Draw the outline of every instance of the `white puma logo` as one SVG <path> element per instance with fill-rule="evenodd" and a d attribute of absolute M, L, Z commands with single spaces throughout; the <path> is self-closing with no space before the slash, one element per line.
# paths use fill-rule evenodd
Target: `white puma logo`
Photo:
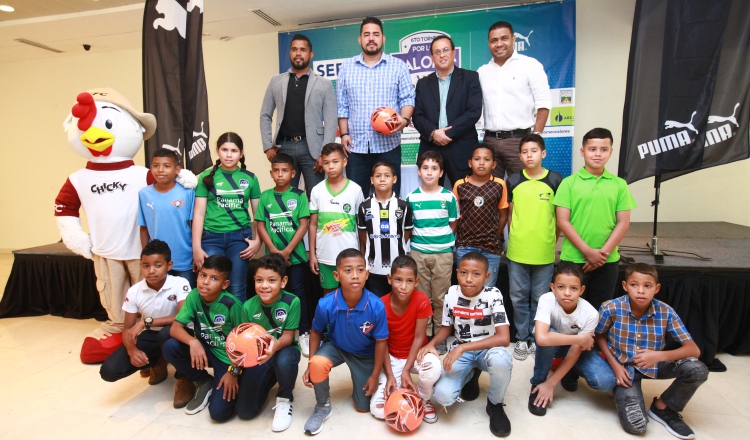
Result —
<path fill-rule="evenodd" d="M 686 128 L 698 134 L 698 130 L 692 125 L 692 121 L 697 111 L 694 111 L 691 116 L 690 122 L 686 123 L 681 123 L 676 121 L 670 120 L 665 121 L 665 129 L 674 128 Z"/>
<path fill-rule="evenodd" d="M 173 147 L 173 146 L 167 144 L 163 144 L 162 147 L 162 148 L 174 151 L 174 152 L 180 156 L 182 156 L 182 154 L 179 148 L 180 142 L 181 139 L 178 139 L 178 142 L 177 147 Z"/>
<path fill-rule="evenodd" d="M 164 17 L 155 19 L 153 25 L 154 29 L 161 27 L 167 31 L 171 31 L 177 29 L 181 37 L 185 39 L 186 33 L 187 14 L 197 6 L 203 14 L 203 4 L 204 0 L 190 0 L 185 9 L 175 0 L 158 0 L 155 8 L 157 12 L 164 15 Z"/>
<path fill-rule="evenodd" d="M 151 203 L 147 203 L 145 204 L 153 210 L 154 208 L 153 206 L 153 202 Z"/>
<path fill-rule="evenodd" d="M 201 136 L 207 139 L 208 138 L 204 131 L 204 123 L 202 120 L 201 125 L 201 132 L 197 132 L 193 131 L 193 137 Z"/>
<path fill-rule="evenodd" d="M 514 36 L 518 39 L 520 39 L 524 41 L 527 46 L 530 46 L 529 36 L 533 33 L 533 29 L 528 35 L 524 37 L 523 35 L 517 32 L 514 33 Z"/>
<path fill-rule="evenodd" d="M 739 129 L 739 125 L 735 117 L 736 111 L 741 103 L 737 103 L 734 108 L 732 115 L 728 117 L 714 116 L 716 115 L 709 115 L 708 120 L 708 124 L 713 123 L 730 122 L 734 124 Z"/>

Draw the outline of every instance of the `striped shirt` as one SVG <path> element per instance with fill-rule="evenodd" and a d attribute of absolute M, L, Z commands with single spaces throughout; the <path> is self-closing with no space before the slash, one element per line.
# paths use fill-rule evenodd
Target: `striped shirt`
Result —
<path fill-rule="evenodd" d="M 413 227 L 411 242 L 411 249 L 424 253 L 442 253 L 451 252 L 455 242 L 455 236 L 450 226 L 450 222 L 456 221 L 459 217 L 458 204 L 454 194 L 450 191 L 441 187 L 439 192 L 425 193 L 420 186 L 407 196 L 407 201 L 412 209 Z"/>
<path fill-rule="evenodd" d="M 384 153 L 392 150 L 401 144 L 401 132 L 391 135 L 384 135 L 377 132 L 371 126 L 370 117 L 377 108 L 387 106 L 398 112 L 405 106 L 415 106 L 415 93 L 406 64 L 402 61 L 383 52 L 381 59 L 372 68 L 364 62 L 361 54 L 344 61 L 338 76 L 336 87 L 338 118 L 348 118 L 348 128 L 353 144 L 350 148 L 352 152 L 363 154 L 369 153 Z"/>
<path fill-rule="evenodd" d="M 381 275 L 389 275 L 392 261 L 398 256 L 405 255 L 406 242 L 404 238 L 405 230 L 412 230 L 412 213 L 407 202 L 394 193 L 385 204 L 381 204 L 374 196 L 367 199 L 359 206 L 357 218 L 357 226 L 359 230 L 366 231 L 368 238 L 366 245 L 366 259 L 370 273 Z"/>
<path fill-rule="evenodd" d="M 607 334 L 607 341 L 609 349 L 617 360 L 623 365 L 632 379 L 636 368 L 632 358 L 637 354 L 635 350 L 644 349 L 659 351 L 665 348 L 665 339 L 668 333 L 677 341 L 684 343 L 692 339 L 676 312 L 669 305 L 654 299 L 646 313 L 639 319 L 633 316 L 630 307 L 630 300 L 628 294 L 606 302 L 601 305 L 599 322 L 595 330 L 595 334 Z M 658 364 L 650 368 L 637 370 L 649 377 L 655 378 L 658 372 Z"/>

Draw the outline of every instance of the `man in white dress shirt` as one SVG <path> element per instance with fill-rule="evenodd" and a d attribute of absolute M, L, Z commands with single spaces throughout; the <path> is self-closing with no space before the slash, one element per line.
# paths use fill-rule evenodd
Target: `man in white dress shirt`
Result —
<path fill-rule="evenodd" d="M 519 140 L 525 135 L 533 132 L 541 135 L 548 117 L 551 104 L 549 84 L 542 64 L 535 59 L 518 53 L 514 51 L 515 36 L 511 23 L 499 21 L 489 27 L 488 45 L 493 58 L 488 64 L 481 66 L 478 70 L 483 96 L 484 124 L 485 132 L 484 142 L 494 149 L 497 166 L 493 171 L 494 175 L 504 180 L 506 172 L 510 175 L 524 168 L 519 155 Z"/>

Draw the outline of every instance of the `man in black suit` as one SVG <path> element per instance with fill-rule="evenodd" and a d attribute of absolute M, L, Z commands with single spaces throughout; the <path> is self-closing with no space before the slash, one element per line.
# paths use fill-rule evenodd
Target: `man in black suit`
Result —
<path fill-rule="evenodd" d="M 469 174 L 469 162 L 474 146 L 479 142 L 475 125 L 482 113 L 482 92 L 477 72 L 455 67 L 455 45 L 448 35 L 439 35 L 431 42 L 431 56 L 437 71 L 419 80 L 416 87 L 416 97 L 413 124 L 420 134 L 419 155 L 431 149 L 440 152 L 443 158 L 445 172 L 452 184 Z"/>

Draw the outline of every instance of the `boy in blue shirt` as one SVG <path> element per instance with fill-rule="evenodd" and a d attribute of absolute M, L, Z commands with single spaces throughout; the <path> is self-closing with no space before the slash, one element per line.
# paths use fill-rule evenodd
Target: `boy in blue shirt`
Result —
<path fill-rule="evenodd" d="M 304 385 L 314 388 L 317 403 L 312 414 L 305 425 L 305 431 L 313 436 L 322 430 L 323 422 L 333 414 L 330 399 L 329 373 L 331 369 L 343 363 L 349 367 L 353 381 L 353 400 L 356 409 L 361 412 L 369 412 L 371 395 L 378 389 L 379 375 L 387 354 L 388 328 L 385 307 L 380 298 L 364 288 L 368 275 L 367 264 L 360 250 L 350 248 L 341 252 L 336 259 L 335 279 L 340 283 L 340 287 L 320 300 L 315 312 L 310 340 L 310 361 L 303 377 Z M 320 346 L 323 332 L 328 326 L 328 341 Z"/>

